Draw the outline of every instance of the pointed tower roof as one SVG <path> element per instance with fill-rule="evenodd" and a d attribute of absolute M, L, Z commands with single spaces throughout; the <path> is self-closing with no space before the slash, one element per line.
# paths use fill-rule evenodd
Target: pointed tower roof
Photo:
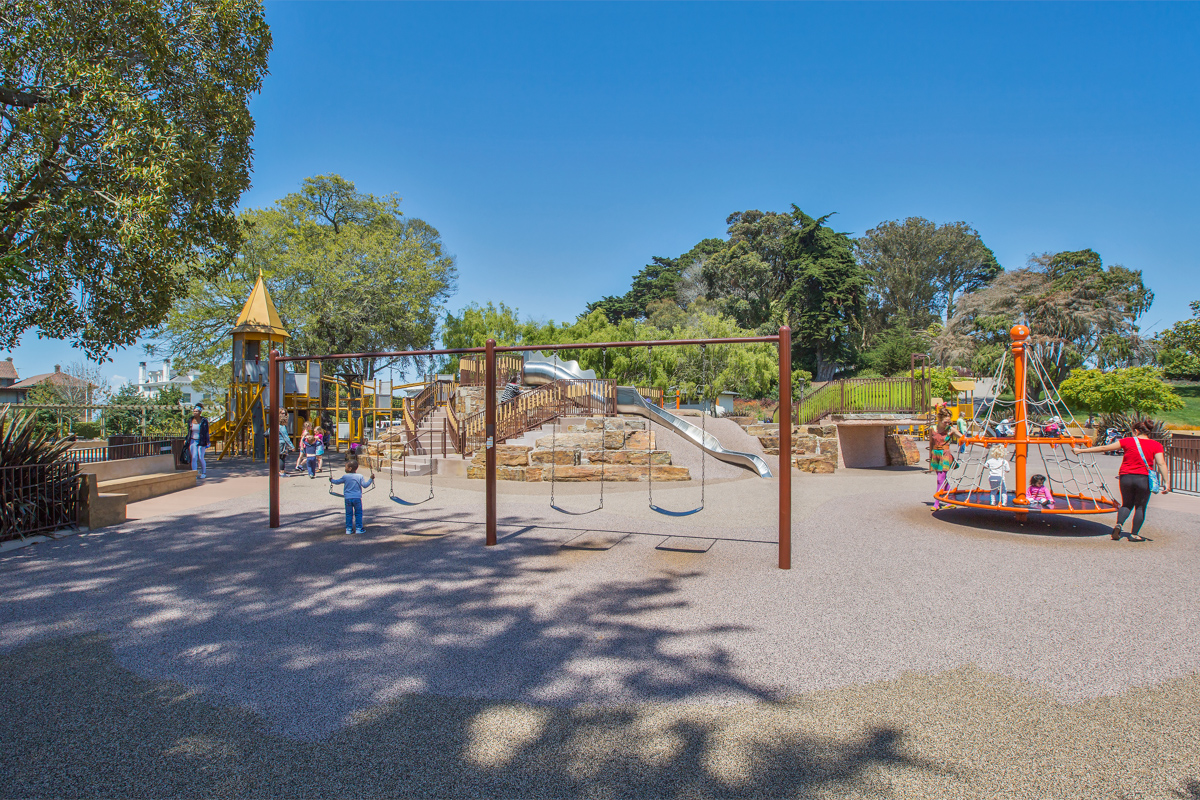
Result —
<path fill-rule="evenodd" d="M 266 287 L 261 270 L 256 283 L 236 321 L 233 333 L 245 333 L 249 332 L 270 334 L 290 339 L 290 335 L 286 330 Z"/>

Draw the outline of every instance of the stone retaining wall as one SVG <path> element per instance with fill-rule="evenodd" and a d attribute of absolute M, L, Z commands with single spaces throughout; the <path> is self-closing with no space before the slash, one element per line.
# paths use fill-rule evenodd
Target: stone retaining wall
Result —
<path fill-rule="evenodd" d="M 538 437 L 533 446 L 500 444 L 496 447 L 497 479 L 527 482 L 557 480 L 574 482 L 585 481 L 680 481 L 692 480 L 687 467 L 672 466 L 671 452 L 657 449 L 654 431 L 647 431 L 645 420 L 617 418 L 586 418 L 583 422 L 566 426 L 566 430 Z M 485 479 L 485 451 L 478 450 L 467 469 L 467 478 Z"/>

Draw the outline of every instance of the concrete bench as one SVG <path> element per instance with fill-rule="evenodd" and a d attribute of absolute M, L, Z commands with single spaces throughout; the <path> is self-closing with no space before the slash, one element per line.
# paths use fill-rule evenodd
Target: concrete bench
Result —
<path fill-rule="evenodd" d="M 198 473 L 194 470 L 177 471 L 174 458 L 171 454 L 131 459 L 124 459 L 80 465 L 80 471 L 85 474 L 88 486 L 87 496 L 79 523 L 93 529 L 125 522 L 127 503 L 137 502 L 195 486 Z"/>

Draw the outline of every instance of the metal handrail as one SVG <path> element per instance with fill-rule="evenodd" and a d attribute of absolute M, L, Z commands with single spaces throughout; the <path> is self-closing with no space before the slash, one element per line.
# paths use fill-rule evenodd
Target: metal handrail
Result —
<path fill-rule="evenodd" d="M 495 445 L 547 423 L 560 416 L 584 415 L 610 415 L 616 412 L 616 382 L 611 380 L 587 379 L 555 380 L 496 407 Z M 459 435 L 462 454 L 472 453 L 486 441 L 484 418 L 485 411 L 481 410 L 461 420 Z"/>

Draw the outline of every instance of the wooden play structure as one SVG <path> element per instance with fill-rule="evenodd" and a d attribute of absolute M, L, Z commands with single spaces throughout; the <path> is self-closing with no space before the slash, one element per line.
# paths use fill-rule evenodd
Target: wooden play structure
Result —
<path fill-rule="evenodd" d="M 344 373 L 323 373 L 321 360 L 289 361 L 286 368 L 281 367 L 282 405 L 289 413 L 288 435 L 296 441 L 306 421 L 318 422 L 331 434 L 330 445 L 335 451 L 353 442 L 364 442 L 396 424 L 415 432 L 422 411 L 451 403 L 456 386 L 451 376 L 432 376 L 425 381 L 401 384 Z M 236 321 L 232 335 L 232 375 L 227 397 L 225 417 L 211 423 L 210 435 L 219 452 L 218 461 L 228 455 L 250 456 L 258 460 L 266 460 L 267 411 L 270 404 L 267 354 L 273 350 L 285 353 L 290 337 L 260 274 Z"/>

